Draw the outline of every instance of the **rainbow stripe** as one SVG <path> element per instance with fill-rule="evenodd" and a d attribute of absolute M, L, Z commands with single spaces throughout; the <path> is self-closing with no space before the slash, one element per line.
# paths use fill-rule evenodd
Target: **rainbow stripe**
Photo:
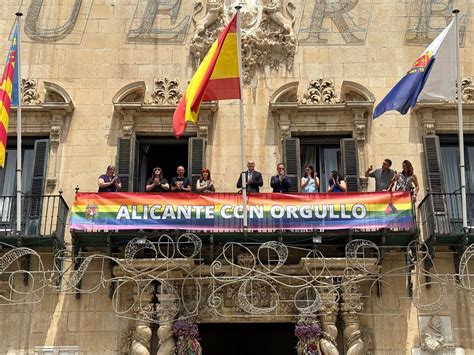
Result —
<path fill-rule="evenodd" d="M 231 193 L 202 194 L 182 193 L 165 193 L 161 194 L 141 193 L 78 193 L 72 209 L 70 228 L 77 230 L 119 230 L 142 229 L 168 229 L 222 231 L 242 231 L 242 195 Z M 250 194 L 248 200 L 248 224 L 250 230 L 261 231 L 271 231 L 281 229 L 301 230 L 314 229 L 342 230 L 347 229 L 376 229 L 385 228 L 414 229 L 413 206 L 409 192 L 380 192 L 378 193 L 339 193 L 317 194 L 276 194 L 272 193 Z"/>
<path fill-rule="evenodd" d="M 185 94 L 181 99 L 177 107 L 173 116 L 173 127 L 176 137 L 179 138 L 185 131 L 187 122 L 197 123 L 199 110 L 201 103 L 215 100 L 238 99 L 241 97 L 240 86 L 237 43 L 238 41 L 236 32 L 237 22 L 237 13 L 227 25 L 216 41 L 213 44 L 195 73 L 188 86 Z"/>
<path fill-rule="evenodd" d="M 17 64 L 17 43 L 18 23 L 13 36 L 12 41 L 8 55 L 6 65 L 3 74 L 0 89 L 0 167 L 4 167 L 6 155 L 9 117 L 12 97 L 12 90 L 15 85 L 15 81 L 17 80 L 15 73 L 15 67 Z"/>

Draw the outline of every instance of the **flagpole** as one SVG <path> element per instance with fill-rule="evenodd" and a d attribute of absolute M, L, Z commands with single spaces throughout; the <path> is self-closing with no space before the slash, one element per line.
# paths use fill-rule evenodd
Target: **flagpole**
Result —
<path fill-rule="evenodd" d="M 21 88 L 21 79 L 20 42 L 21 38 L 20 31 L 20 23 L 21 17 L 24 13 L 18 12 L 16 13 L 17 21 L 17 51 L 16 55 L 17 57 L 16 64 L 19 68 L 15 68 L 17 72 L 18 77 L 16 78 L 17 82 L 18 95 L 17 118 L 17 153 L 16 176 L 17 180 L 16 203 L 16 230 L 18 234 L 21 234 L 22 215 L 22 200 L 21 202 L 22 194 L 22 130 L 21 107 L 22 103 Z"/>
<path fill-rule="evenodd" d="M 237 23 L 236 27 L 237 37 L 238 59 L 239 71 L 240 99 L 239 101 L 240 105 L 240 134 L 241 156 L 241 163 L 242 171 L 241 175 L 242 183 L 242 190 L 243 212 L 243 228 L 246 233 L 248 225 L 247 204 L 247 183 L 245 173 L 245 155 L 244 132 L 244 121 L 243 98 L 242 71 L 241 40 L 241 30 L 240 11 L 243 6 L 237 5 L 235 8 L 237 12 Z"/>
<path fill-rule="evenodd" d="M 460 69 L 459 42 L 458 14 L 460 10 L 456 9 L 452 11 L 455 17 L 456 48 L 456 58 L 457 86 L 457 102 L 458 124 L 459 147 L 460 169 L 461 191 L 462 222 L 463 233 L 468 230 L 467 219 L 467 204 L 466 187 L 465 164 L 464 148 L 463 125 L 462 100 L 462 91 Z"/>

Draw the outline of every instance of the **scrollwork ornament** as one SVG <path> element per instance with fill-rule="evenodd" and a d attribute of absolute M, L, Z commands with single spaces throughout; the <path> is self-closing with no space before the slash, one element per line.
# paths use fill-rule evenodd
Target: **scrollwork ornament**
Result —
<path fill-rule="evenodd" d="M 321 79 L 314 80 L 310 81 L 308 88 L 301 101 L 302 104 L 312 105 L 329 104 L 334 104 L 338 102 L 335 90 L 333 80 Z"/>
<path fill-rule="evenodd" d="M 39 105 L 43 102 L 40 99 L 40 95 L 39 95 L 37 87 L 38 81 L 33 79 L 26 78 L 22 78 L 21 82 L 22 96 L 22 104 L 27 105 Z"/>
<path fill-rule="evenodd" d="M 154 79 L 154 88 L 151 94 L 151 100 L 148 101 L 147 104 L 170 105 L 177 105 L 182 95 L 179 89 L 179 83 L 177 80 L 173 80 L 166 78 L 162 79 Z"/>
<path fill-rule="evenodd" d="M 473 81 L 471 77 L 467 77 L 463 79 L 462 80 L 462 98 L 463 102 L 468 103 L 474 103 L 474 88 Z"/>

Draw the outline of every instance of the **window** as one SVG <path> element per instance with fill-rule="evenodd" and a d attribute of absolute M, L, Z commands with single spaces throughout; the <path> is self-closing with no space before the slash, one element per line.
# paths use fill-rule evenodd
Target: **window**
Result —
<path fill-rule="evenodd" d="M 460 173 L 459 144 L 458 135 L 440 135 L 441 156 L 443 173 L 443 186 L 446 193 L 458 192 L 460 189 Z M 474 193 L 474 135 L 465 135 L 464 138 L 465 147 L 464 151 L 465 157 L 466 183 L 467 193 Z"/>
<path fill-rule="evenodd" d="M 165 178 L 169 180 L 176 175 L 176 168 L 181 165 L 185 167 L 187 176 L 192 180 L 192 187 L 195 188 L 195 184 L 205 163 L 205 138 L 191 137 L 187 139 L 184 137 L 179 140 L 171 137 L 119 137 L 117 162 L 118 174 L 121 179 L 123 191 L 138 192 L 145 192 L 146 181 L 150 178 L 152 169 L 157 166 L 161 167 Z"/>
<path fill-rule="evenodd" d="M 22 219 L 26 225 L 26 234 L 36 234 L 39 226 L 42 196 L 44 192 L 44 188 L 49 147 L 49 139 L 24 138 L 22 142 L 22 191 L 24 196 L 33 196 L 25 199 L 23 207 L 26 218 Z M 6 159 L 4 168 L 0 168 L 0 231 L 10 228 L 14 224 L 16 212 L 16 172 L 17 152 L 15 139 L 9 139 L 6 152 Z"/>
<path fill-rule="evenodd" d="M 305 165 L 309 164 L 313 165 L 320 179 L 320 192 L 326 192 L 328 188 L 328 182 L 331 171 L 336 170 L 340 172 L 344 177 L 348 185 L 348 191 L 359 191 L 359 185 L 357 147 L 355 139 L 338 136 L 299 136 L 301 137 L 285 139 L 283 153 L 284 157 L 284 161 L 287 166 L 288 175 L 298 182 Z M 291 169 L 294 161 L 297 165 L 297 169 Z M 295 158 L 291 158 L 293 154 L 299 155 Z"/>

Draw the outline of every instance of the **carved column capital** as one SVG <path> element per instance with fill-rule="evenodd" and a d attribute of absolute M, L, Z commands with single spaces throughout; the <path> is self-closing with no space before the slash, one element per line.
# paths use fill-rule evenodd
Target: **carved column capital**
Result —
<path fill-rule="evenodd" d="M 134 120 L 135 116 L 135 110 L 128 110 L 124 111 L 120 111 L 122 118 L 121 125 L 122 137 L 129 137 L 133 135 L 135 128 L 135 124 Z"/>
<path fill-rule="evenodd" d="M 287 138 L 291 138 L 291 130 L 290 132 L 291 122 L 290 113 L 286 112 L 279 112 L 278 115 L 278 123 L 280 130 L 280 140 L 282 141 Z"/>
<path fill-rule="evenodd" d="M 57 110 L 51 112 L 52 114 L 52 118 L 50 122 L 50 143 L 52 148 L 56 148 L 58 147 L 61 140 L 62 127 L 63 127 L 65 121 L 66 115 L 67 114 L 63 111 Z"/>
<path fill-rule="evenodd" d="M 424 131 L 424 135 L 434 135 L 435 133 L 435 120 L 433 114 L 433 109 L 431 109 L 425 108 L 420 111 L 421 121 L 422 126 Z"/>
<path fill-rule="evenodd" d="M 365 109 L 355 109 L 357 110 L 353 110 L 354 114 L 354 132 L 358 142 L 362 144 L 365 143 L 366 139 L 366 134 L 368 118 L 368 111 Z"/>
<path fill-rule="evenodd" d="M 212 114 L 213 113 L 204 111 L 205 112 L 201 112 L 198 123 L 198 127 L 197 136 L 203 138 L 207 141 L 208 137 L 209 129 L 209 127 L 211 123 L 211 118 Z"/>

